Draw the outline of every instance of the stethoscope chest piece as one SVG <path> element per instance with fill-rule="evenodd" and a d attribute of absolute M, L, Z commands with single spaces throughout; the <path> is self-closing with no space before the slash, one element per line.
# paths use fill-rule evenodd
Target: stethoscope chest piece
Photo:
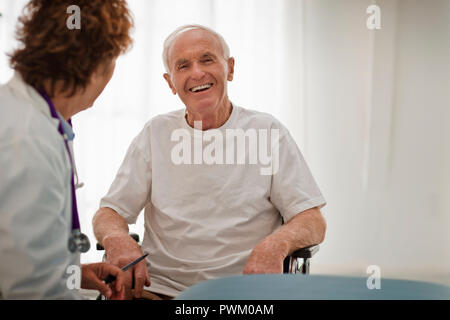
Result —
<path fill-rule="evenodd" d="M 79 229 L 76 229 L 72 231 L 72 235 L 69 239 L 68 244 L 69 251 L 73 253 L 78 251 L 82 253 L 83 253 L 87 252 L 90 248 L 90 242 L 88 238 L 85 234 L 81 233 Z"/>

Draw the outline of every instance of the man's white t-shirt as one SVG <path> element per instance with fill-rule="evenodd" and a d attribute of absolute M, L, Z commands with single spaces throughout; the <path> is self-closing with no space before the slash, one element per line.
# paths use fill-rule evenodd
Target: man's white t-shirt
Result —
<path fill-rule="evenodd" d="M 203 131 L 190 127 L 186 122 L 184 109 L 157 116 L 148 122 L 131 144 L 107 195 L 101 199 L 100 206 L 112 208 L 130 224 L 134 224 L 141 210 L 145 207 L 145 232 L 142 251 L 151 253 L 148 258 L 151 281 L 150 291 L 175 296 L 190 286 L 204 280 L 231 275 L 241 274 L 252 250 L 258 243 L 300 212 L 325 205 L 325 201 L 300 151 L 286 128 L 271 115 L 234 106 L 227 122 L 221 128 Z M 244 138 L 245 144 L 239 144 L 238 137 Z M 271 165 L 266 161 L 271 158 Z"/>

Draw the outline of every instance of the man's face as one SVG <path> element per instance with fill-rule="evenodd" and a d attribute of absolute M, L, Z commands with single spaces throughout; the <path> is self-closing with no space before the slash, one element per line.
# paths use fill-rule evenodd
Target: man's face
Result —
<path fill-rule="evenodd" d="M 168 53 L 168 62 L 170 75 L 166 73 L 164 76 L 174 94 L 178 94 L 180 98 L 186 106 L 187 110 L 194 113 L 207 114 L 213 113 L 227 101 L 227 81 L 233 80 L 234 64 L 234 58 L 229 58 L 227 62 L 223 56 L 222 48 L 218 39 L 206 31 L 198 29 L 183 32 L 174 42 Z"/>

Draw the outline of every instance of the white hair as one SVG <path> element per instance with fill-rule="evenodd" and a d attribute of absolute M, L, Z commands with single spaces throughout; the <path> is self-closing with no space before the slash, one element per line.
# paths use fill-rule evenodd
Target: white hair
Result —
<path fill-rule="evenodd" d="M 170 73 L 168 57 L 169 51 L 178 36 L 185 32 L 190 30 L 194 30 L 198 29 L 207 31 L 218 39 L 221 45 L 224 59 L 228 60 L 230 56 L 230 51 L 228 46 L 226 42 L 222 36 L 213 30 L 207 27 L 201 25 L 195 24 L 185 25 L 178 28 L 174 31 L 165 39 L 163 49 L 163 55 L 162 55 L 165 68 L 166 72 Z"/>

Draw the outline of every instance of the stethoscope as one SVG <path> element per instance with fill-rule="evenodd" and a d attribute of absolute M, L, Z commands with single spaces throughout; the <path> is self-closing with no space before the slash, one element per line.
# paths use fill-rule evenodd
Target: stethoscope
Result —
<path fill-rule="evenodd" d="M 73 253 L 78 251 L 82 253 L 87 252 L 90 248 L 90 242 L 88 238 L 85 234 L 81 233 L 79 219 L 75 190 L 82 187 L 84 184 L 79 182 L 78 176 L 72 155 L 69 147 L 68 138 L 64 131 L 61 118 L 59 117 L 55 107 L 49 96 L 46 93 L 42 88 L 39 92 L 44 99 L 48 104 L 51 116 L 59 122 L 58 131 L 64 139 L 65 146 L 69 156 L 71 167 L 71 183 L 72 205 L 72 228 L 71 235 L 68 241 L 68 249 Z M 68 122 L 70 126 L 72 126 L 70 118 Z M 75 176 L 76 178 L 76 184 L 75 181 Z"/>

